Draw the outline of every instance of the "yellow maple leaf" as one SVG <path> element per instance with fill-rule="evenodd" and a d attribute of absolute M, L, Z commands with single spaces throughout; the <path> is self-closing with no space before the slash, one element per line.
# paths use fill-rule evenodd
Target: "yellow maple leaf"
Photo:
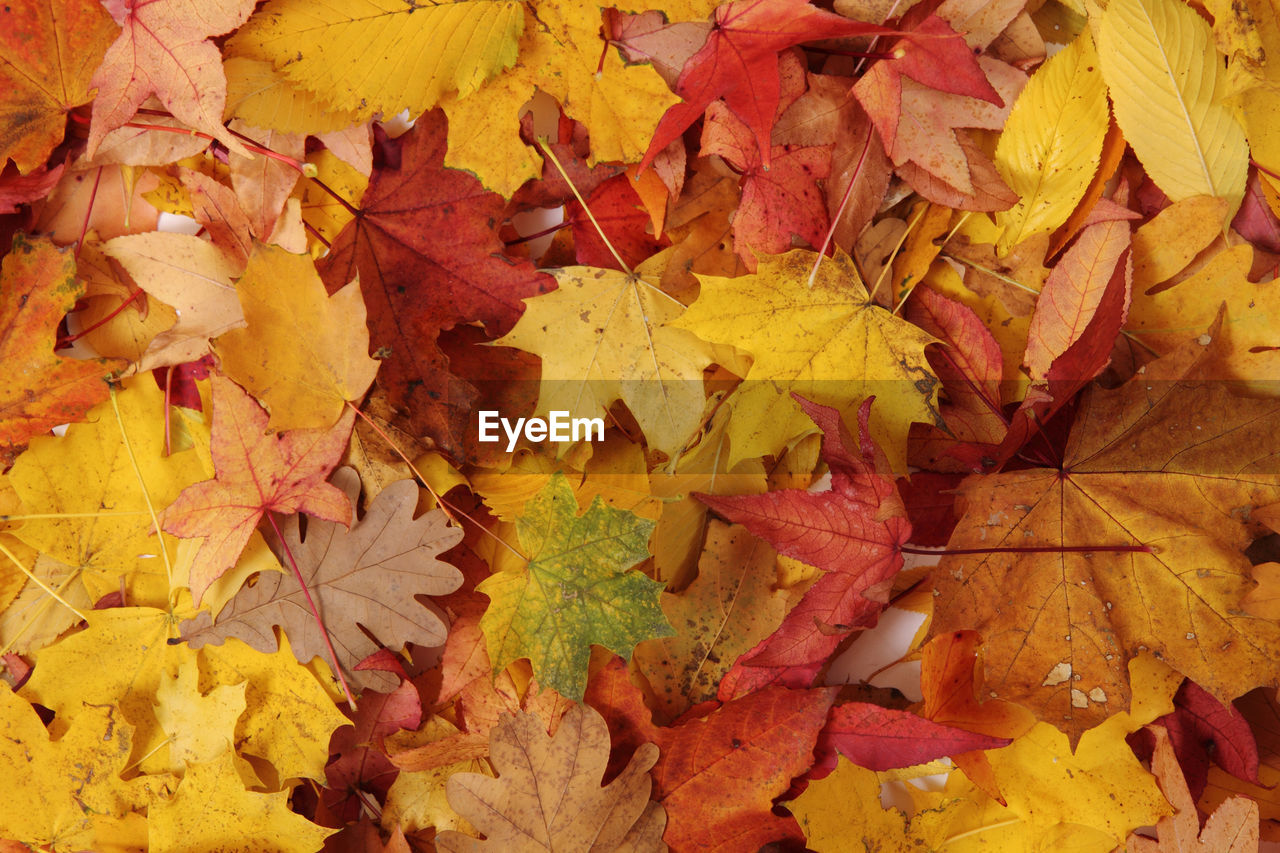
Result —
<path fill-rule="evenodd" d="M 868 396 L 877 396 L 871 415 L 871 432 L 897 471 L 904 467 L 907 430 L 912 422 L 936 423 L 937 381 L 925 358 L 924 347 L 934 340 L 929 334 L 873 304 L 851 260 L 842 253 L 821 263 L 810 287 L 809 275 L 817 256 L 811 251 L 795 250 L 784 255 L 761 257 L 756 274 L 734 278 L 699 276 L 702 294 L 672 326 L 689 329 L 710 342 L 728 344 L 751 354 L 754 360 L 744 382 L 729 399 L 735 415 L 729 426 L 731 468 L 741 459 L 780 453 L 791 441 L 815 429 L 789 393 L 839 409 L 850 422 L 859 403 Z"/>
<path fill-rule="evenodd" d="M 626 65 L 617 51 L 602 42 L 600 6 L 567 0 L 540 0 L 526 22 L 516 68 L 484 87 L 481 96 L 450 95 L 439 102 L 449 117 L 449 141 L 445 165 L 474 172 L 487 188 L 508 197 L 525 181 L 540 174 L 541 159 L 519 139 L 519 113 L 537 90 L 555 98 L 569 116 L 582 122 L 590 133 L 591 165 L 601 161 L 638 162 L 644 154 L 658 122 L 668 108 L 679 101 L 650 65 Z"/>
<path fill-rule="evenodd" d="M 342 414 L 347 400 L 358 399 L 372 382 L 379 363 L 368 356 L 369 339 L 364 302 L 357 282 L 350 283 L 329 297 L 309 256 L 290 253 L 277 246 L 257 244 L 244 273 L 236 285 L 248 328 L 232 330 L 218 337 L 215 343 L 223 372 L 259 398 L 270 411 L 270 430 L 328 429 Z"/>
<path fill-rule="evenodd" d="M 148 840 L 151 853 L 214 853 L 312 853 L 320 848 L 324 839 L 337 831 L 318 826 L 290 809 L 288 791 L 264 794 L 247 791 L 233 762 L 233 754 L 229 748 L 213 761 L 190 765 L 173 798 L 152 804 L 148 812 L 149 825 Z"/>
<path fill-rule="evenodd" d="M 162 605 L 170 595 L 165 563 L 174 557 L 177 539 L 165 533 L 163 541 L 156 540 L 147 500 L 157 512 L 173 500 L 183 488 L 210 476 L 197 454 L 187 451 L 165 456 L 164 396 L 150 376 L 128 378 L 116 396 L 120 417 L 118 421 L 110 401 L 93 408 L 86 423 L 72 424 L 63 437 L 36 438 L 10 471 L 10 481 L 28 513 L 57 516 L 27 520 L 16 535 L 24 542 L 70 566 L 83 569 L 92 600 L 118 588 L 123 575 L 131 602 Z M 207 444 L 207 431 L 197 439 Z"/>
<path fill-rule="evenodd" d="M 143 776 L 126 781 L 119 778 L 129 762 L 134 733 L 117 708 L 107 705 L 86 705 L 61 736 L 53 740 L 33 708 L 5 685 L 0 685 L 0 771 L 9 788 L 0 800 L 0 836 L 35 845 L 50 843 L 57 849 L 94 849 L 92 816 L 124 817 L 131 809 L 144 807 L 175 782 L 170 776 Z"/>
<path fill-rule="evenodd" d="M 684 306 L 657 288 L 632 273 L 578 266 L 553 271 L 559 286 L 555 291 L 525 299 L 526 308 L 513 330 L 494 343 L 538 354 L 543 361 L 537 413 L 544 417 L 553 411 L 567 411 L 571 419 L 601 417 L 616 400 L 623 400 L 644 431 L 650 446 L 674 458 L 700 424 L 705 397 L 702 387 L 702 372 L 712 359 L 712 348 L 689 331 L 669 325 L 684 313 Z"/>
<path fill-rule="evenodd" d="M 234 731 L 236 720 L 246 709 L 246 683 L 216 686 L 203 695 L 198 686 L 198 665 L 189 659 L 178 666 L 175 674 L 162 673 L 156 691 L 156 717 L 168 739 L 162 753 L 167 752 L 168 770 L 181 776 L 186 764 L 213 761 L 234 744 Z"/>

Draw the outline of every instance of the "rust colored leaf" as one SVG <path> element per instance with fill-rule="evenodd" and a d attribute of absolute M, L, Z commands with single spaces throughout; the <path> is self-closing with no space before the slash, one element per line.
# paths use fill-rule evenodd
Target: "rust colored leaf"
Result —
<path fill-rule="evenodd" d="M 69 250 L 60 250 L 48 239 L 32 239 L 18 233 L 0 268 L 0 362 L 4 367 L 0 374 L 0 471 L 8 467 L 32 437 L 43 434 L 58 424 L 81 420 L 87 411 L 108 397 L 107 375 L 124 363 L 114 360 L 75 360 L 56 355 L 54 349 L 57 326 L 83 292 L 83 285 L 77 280 L 75 259 Z"/>

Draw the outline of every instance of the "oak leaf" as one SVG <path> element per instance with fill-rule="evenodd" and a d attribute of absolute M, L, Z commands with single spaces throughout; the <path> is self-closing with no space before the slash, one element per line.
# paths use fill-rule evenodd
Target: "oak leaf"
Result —
<path fill-rule="evenodd" d="M 189 126 L 214 136 L 235 152 L 249 157 L 247 148 L 222 125 L 226 86 L 220 52 L 209 38 L 231 31 L 245 22 L 254 8 L 254 0 L 218 0 L 195 7 L 187 0 L 123 0 L 107 6 L 121 30 L 89 84 L 98 88 L 89 131 L 88 154 L 92 157 L 108 132 L 125 125 L 148 97 L 154 95 L 172 115 Z"/>
<path fill-rule="evenodd" d="M 598 713 L 587 706 L 575 706 L 561 721 L 554 737 L 548 737 L 537 719 L 529 714 L 506 715 L 491 733 L 491 760 L 500 775 L 496 780 L 473 772 L 452 775 L 447 787 L 450 804 L 487 836 L 483 843 L 454 831 L 440 833 L 435 842 L 443 851 L 542 851 L 563 850 L 606 851 L 665 851 L 662 836 L 665 820 L 662 806 L 648 799 L 652 783 L 647 773 L 657 759 L 658 748 L 648 743 L 639 748 L 624 770 L 606 786 L 599 786 L 609 755 L 608 729 Z"/>
<path fill-rule="evenodd" d="M 627 657 L 638 642 L 672 633 L 659 605 L 660 584 L 629 568 L 648 557 L 647 542 L 654 524 L 631 513 L 608 508 L 598 496 L 583 515 L 565 476 L 557 473 L 542 491 L 529 501 L 515 528 L 528 563 L 524 570 L 496 572 L 476 587 L 491 600 L 481 622 L 495 673 L 505 669 L 514 659 L 529 657 L 541 682 L 573 700 L 582 698 L 591 644 L 601 645 Z"/>
<path fill-rule="evenodd" d="M 324 481 L 345 449 L 355 416 L 350 410 L 329 430 L 296 430 L 276 436 L 266 433 L 267 417 L 257 403 L 229 379 L 213 375 L 214 422 L 211 439 L 216 478 L 187 487 L 164 513 L 163 530 L 184 538 L 204 537 L 190 580 L 193 597 L 198 602 L 212 582 L 233 567 L 263 515 L 268 512 L 292 513 L 301 512 L 326 520 L 349 525 L 353 511 L 345 493 Z"/>
<path fill-rule="evenodd" d="M 368 355 L 369 334 L 365 324 L 365 309 L 358 282 L 352 282 L 328 297 L 309 256 L 290 253 L 278 247 L 258 244 L 236 286 L 248 327 L 229 331 L 217 338 L 215 345 L 223 372 L 257 397 L 270 411 L 269 429 L 276 431 L 299 429 L 326 429 L 334 425 L 345 409 L 347 401 L 360 399 L 373 380 L 380 364 Z"/>
<path fill-rule="evenodd" d="M 391 116 L 407 108 L 411 117 L 436 106 L 445 93 L 456 92 L 458 97 L 467 97 L 517 60 L 517 42 L 524 27 L 525 7 L 514 0 L 488 0 L 407 5 L 397 0 L 316 4 L 291 0 L 274 0 L 260 9 L 228 44 L 231 56 L 246 56 L 271 62 L 287 79 L 334 108 L 353 113 L 358 121 Z"/>
<path fill-rule="evenodd" d="M 67 112 L 91 99 L 90 77 L 118 32 L 106 10 L 95 0 L 49 0 L 45 2 L 13 3 L 5 11 L 0 33 L 0 121 L 0 171 L 11 158 L 21 173 L 28 174 L 43 164 L 63 136 Z"/>
<path fill-rule="evenodd" d="M 31 439 L 60 424 L 82 419 L 88 409 L 107 398 L 108 388 L 105 378 L 118 363 L 104 360 L 74 360 L 57 355 L 54 351 L 56 328 L 84 290 L 77 280 L 74 256 L 46 239 L 31 240 L 19 233 L 13 237 L 13 246 L 0 265 L 0 360 L 5 366 L 0 383 L 0 470 L 8 467 Z"/>
<path fill-rule="evenodd" d="M 975 550 L 971 555 L 946 555 L 935 578 L 938 591 L 935 632 L 974 628 L 987 637 L 988 685 L 993 695 L 1021 703 L 1076 736 L 1129 702 L 1125 662 L 1145 647 L 1224 700 L 1276 679 L 1271 661 L 1280 650 L 1280 630 L 1237 609 L 1250 584 L 1248 561 L 1240 551 L 1250 540 L 1249 530 L 1232 509 L 1267 504 L 1280 496 L 1269 438 L 1280 425 L 1280 409 L 1274 401 L 1236 397 L 1221 384 L 1156 363 L 1117 391 L 1088 391 L 1079 405 L 1073 431 L 1058 469 L 1032 469 L 969 478 L 959 491 L 966 511 L 948 546 Z M 980 553 L 988 549 L 1016 546 L 1014 553 Z M 1211 663 L 1201 654 L 1204 647 L 1218 649 Z M 1152 610 L 1145 602 L 1159 599 L 1161 606 Z"/>
<path fill-rule="evenodd" d="M 388 692 L 397 685 L 394 674 L 355 666 L 378 648 L 360 625 L 395 648 L 409 642 L 428 647 L 443 645 L 446 630 L 439 617 L 416 601 L 415 595 L 439 595 L 455 590 L 462 580 L 458 571 L 435 558 L 462 539 L 461 530 L 448 526 L 445 516 L 438 510 L 413 519 L 419 491 L 412 480 L 403 480 L 384 488 L 369 506 L 368 511 L 347 530 L 327 520 L 310 520 L 304 538 L 295 515 L 282 523 L 283 545 L 292 555 L 324 621 L 341 666 L 351 683 Z M 215 624 L 207 611 L 182 624 L 183 638 L 195 648 L 237 637 L 260 651 L 273 652 L 277 646 L 273 625 L 283 628 L 299 661 L 306 664 L 314 657 L 327 657 L 324 638 L 309 609 L 304 592 L 292 574 L 263 573 L 254 587 L 244 588 L 222 609 Z M 346 467 L 335 472 L 331 483 L 354 504 L 359 494 L 359 477 Z"/>
<path fill-rule="evenodd" d="M 850 415 L 865 396 L 876 395 L 878 402 L 872 414 L 871 431 L 896 469 L 903 466 L 906 433 L 911 422 L 936 422 L 937 379 L 928 366 L 923 349 L 933 338 L 874 304 L 852 262 L 843 252 L 818 264 L 811 286 L 808 281 L 818 255 L 797 249 L 782 256 L 763 257 L 755 274 L 733 278 L 700 275 L 701 293 L 684 314 L 670 325 L 689 330 L 712 343 L 730 344 L 754 357 L 743 383 L 728 400 L 735 414 L 729 426 L 731 468 L 738 460 L 779 452 L 790 442 L 813 428 L 789 392 Z"/>

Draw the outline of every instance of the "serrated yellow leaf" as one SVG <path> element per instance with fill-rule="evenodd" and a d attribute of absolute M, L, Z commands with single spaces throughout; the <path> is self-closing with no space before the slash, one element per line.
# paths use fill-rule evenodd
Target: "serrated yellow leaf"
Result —
<path fill-rule="evenodd" d="M 1221 101 L 1225 80 L 1222 63 L 1214 47 L 1209 24 L 1180 0 L 1112 0 L 1099 20 L 1098 50 L 1118 125 L 1150 176 L 1173 202 L 1197 195 L 1221 196 L 1229 201 L 1228 218 L 1233 215 L 1243 197 L 1249 157 L 1244 130 Z"/>
<path fill-rule="evenodd" d="M 223 114 L 227 119 L 238 118 L 255 127 L 286 133 L 317 135 L 359 123 L 359 117 L 354 111 L 337 110 L 327 106 L 315 95 L 292 82 L 267 59 L 245 56 L 232 56 L 223 63 L 227 80 L 227 105 Z"/>
<path fill-rule="evenodd" d="M 997 245 L 1000 254 L 1033 234 L 1053 231 L 1065 221 L 1082 198 L 1094 174 L 1108 125 L 1107 97 L 1091 33 L 1086 29 L 1074 42 L 1046 62 L 1031 78 L 1013 106 L 993 158 L 1001 176 L 1021 198 L 1010 210 L 996 213 L 996 223 L 1004 229 Z"/>
<path fill-rule="evenodd" d="M 272 0 L 244 25 L 229 43 L 230 54 L 268 59 L 289 79 L 339 110 L 353 111 L 362 121 L 380 114 L 389 117 L 407 108 L 413 117 L 436 105 L 445 94 L 455 92 L 464 97 L 516 61 L 518 40 L 524 26 L 524 5 L 514 0 L 474 0 L 417 4 L 394 0 Z"/>
<path fill-rule="evenodd" d="M 542 373 L 537 413 L 545 417 L 551 411 L 566 411 L 573 419 L 602 417 L 612 403 L 622 399 L 644 432 L 649 446 L 674 458 L 699 426 L 705 401 L 701 374 L 712 359 L 711 347 L 689 331 L 667 325 L 684 313 L 683 305 L 635 275 L 617 271 L 578 266 L 553 271 L 559 285 L 555 291 L 526 299 L 526 310 L 511 332 L 494 344 L 517 348 L 542 356 Z"/>

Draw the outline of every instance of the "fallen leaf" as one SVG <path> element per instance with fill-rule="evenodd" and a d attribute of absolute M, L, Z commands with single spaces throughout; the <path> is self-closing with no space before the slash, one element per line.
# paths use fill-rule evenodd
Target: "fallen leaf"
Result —
<path fill-rule="evenodd" d="M 850 416 L 864 397 L 876 395 L 878 402 L 873 411 L 872 433 L 897 469 L 902 466 L 907 429 L 912 421 L 935 422 L 937 379 L 927 365 L 923 349 L 933 338 L 873 304 L 851 260 L 842 253 L 819 263 L 811 287 L 808 279 L 818 255 L 798 249 L 781 256 L 760 258 L 756 274 L 734 278 L 700 275 L 701 295 L 672 325 L 694 332 L 702 339 L 747 351 L 754 359 L 743 383 L 729 399 L 736 415 L 729 425 L 730 468 L 742 459 L 777 453 L 813 427 L 790 396 L 791 392 Z"/>
<path fill-rule="evenodd" d="M 54 353 L 56 327 L 84 290 L 75 277 L 75 258 L 46 239 L 31 240 L 17 233 L 0 269 L 0 359 L 6 366 L 0 385 L 0 469 L 8 468 L 32 437 L 42 435 L 58 424 L 81 420 L 90 408 L 108 397 L 107 375 L 121 363 L 104 360 L 81 360 L 65 358 Z"/>
<path fill-rule="evenodd" d="M 491 759 L 500 776 L 496 780 L 473 772 L 452 775 L 447 787 L 450 804 L 487 836 L 483 843 L 453 831 L 438 834 L 436 844 L 443 851 L 547 851 L 565 849 L 637 851 L 663 851 L 662 834 L 666 822 L 662 806 L 650 800 L 651 781 L 646 772 L 657 760 L 658 747 L 643 744 L 620 774 L 605 786 L 599 785 L 609 754 L 608 730 L 599 714 L 587 706 L 575 706 L 562 720 L 554 737 L 548 737 L 537 719 L 529 714 L 506 715 L 491 734 Z"/>
<path fill-rule="evenodd" d="M 247 149 L 222 124 L 226 85 L 220 53 L 209 37 L 225 34 L 243 24 L 253 10 L 253 0 L 221 0 L 202 6 L 197 15 L 185 0 L 118 0 L 107 7 L 122 30 L 109 48 L 89 84 L 99 90 L 94 104 L 87 151 L 91 157 L 109 132 L 127 123 L 147 98 L 154 95 L 175 118 L 222 141 L 232 151 L 249 157 Z"/>
<path fill-rule="evenodd" d="M 304 591 L 292 574 L 268 573 L 260 576 L 256 585 L 242 589 L 222 610 L 215 624 L 206 611 L 181 626 L 183 637 L 194 649 L 235 636 L 262 652 L 276 651 L 275 625 L 281 627 L 290 639 L 294 654 L 301 664 L 328 654 L 322 630 L 327 632 L 348 679 L 355 685 L 386 691 L 395 688 L 398 678 L 381 670 L 358 670 L 356 665 L 379 647 L 361 631 L 361 625 L 394 648 L 409 642 L 428 647 L 443 645 L 446 630 L 439 617 L 416 601 L 415 595 L 440 595 L 454 590 L 462 581 L 458 571 L 435 557 L 461 540 L 461 530 L 449 526 L 440 510 L 413 519 L 419 489 L 411 480 L 402 480 L 383 489 L 364 515 L 346 530 L 324 519 L 311 520 L 303 536 L 296 515 L 282 523 L 283 545 L 293 556 L 324 623 L 323 629 L 314 620 Z M 351 469 L 339 469 L 331 482 L 354 505 L 359 493 L 359 479 Z"/>
<path fill-rule="evenodd" d="M 556 474 L 539 494 L 530 500 L 516 526 L 522 550 L 528 562 L 525 570 L 496 572 L 476 587 L 491 600 L 481 622 L 496 673 L 518 658 L 529 657 L 540 682 L 573 700 L 582 698 L 591 644 L 603 646 L 629 658 L 636 643 L 672 632 L 659 606 L 660 584 L 629 568 L 648 556 L 647 541 L 654 524 L 629 512 L 607 508 L 598 496 L 584 514 L 579 515 L 578 503 L 563 474 Z"/>
<path fill-rule="evenodd" d="M 263 853 L 314 853 L 325 838 L 336 831 L 317 826 L 289 809 L 289 792 L 259 793 L 246 790 L 233 762 L 234 753 L 229 749 L 217 759 L 189 766 L 173 797 L 153 804 L 148 811 L 148 848 L 156 853 L 205 850 Z"/>
<path fill-rule="evenodd" d="M 0 78 L 5 81 L 0 98 L 0 170 L 8 159 L 12 159 L 20 172 L 25 175 L 40 167 L 63 137 L 68 111 L 91 100 L 90 77 L 118 32 L 108 13 L 96 0 L 54 0 L 50 2 L 13 4 L 4 13 L 4 25 L 0 29 Z"/>
<path fill-rule="evenodd" d="M 352 282 L 328 297 L 309 256 L 290 253 L 278 247 L 258 244 L 236 286 L 247 327 L 224 332 L 214 343 L 223 373 L 261 400 L 270 413 L 269 430 L 330 429 L 345 411 L 347 401 L 359 400 L 373 380 L 380 364 L 368 355 L 369 338 L 359 282 Z"/>
<path fill-rule="evenodd" d="M 271 511 L 289 514 L 302 511 L 317 518 L 349 525 L 352 515 L 351 505 L 341 490 L 324 482 L 346 445 L 356 415 L 349 411 L 329 430 L 297 430 L 277 436 L 266 434 L 267 417 L 256 402 L 230 380 L 215 374 L 212 380 L 214 391 L 213 459 L 216 478 L 187 487 L 164 513 L 163 530 L 184 538 L 204 537 L 190 580 L 193 596 L 198 602 L 213 581 L 232 568 L 263 515 Z"/>

